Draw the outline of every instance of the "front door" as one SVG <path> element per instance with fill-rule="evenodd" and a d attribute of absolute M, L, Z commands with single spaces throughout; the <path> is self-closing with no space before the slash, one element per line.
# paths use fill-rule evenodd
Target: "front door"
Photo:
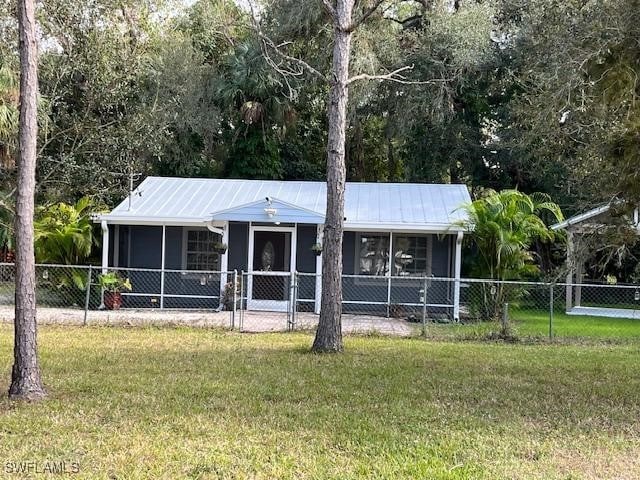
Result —
<path fill-rule="evenodd" d="M 253 233 L 253 252 L 250 252 L 252 272 L 249 284 L 249 309 L 258 310 L 287 311 L 290 291 L 292 232 L 275 230 L 259 230 L 257 226 Z"/>

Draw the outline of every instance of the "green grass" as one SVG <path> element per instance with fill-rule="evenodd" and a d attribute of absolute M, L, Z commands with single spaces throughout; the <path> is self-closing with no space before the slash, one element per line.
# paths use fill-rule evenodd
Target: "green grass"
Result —
<path fill-rule="evenodd" d="M 554 312 L 553 321 L 553 340 L 558 341 L 582 341 L 624 343 L 628 343 L 640 341 L 640 318 L 636 319 L 610 318 L 590 316 L 580 316 L 568 315 L 563 312 Z M 532 338 L 543 340 L 549 340 L 549 311 L 544 309 L 512 308 L 509 315 L 512 329 L 517 336 L 524 340 Z M 499 324 L 492 322 L 477 322 L 458 324 L 427 324 L 427 335 L 433 338 L 448 339 L 467 339 L 482 338 L 499 329 Z"/>
<path fill-rule="evenodd" d="M 371 337 L 348 337 L 345 354 L 320 356 L 307 353 L 312 337 L 305 334 L 275 334 L 245 335 L 200 329 L 41 327 L 40 332 L 41 362 L 50 398 L 36 405 L 0 400 L 0 469 L 8 462 L 65 460 L 80 463 L 80 472 L 72 478 L 122 479 L 235 478 L 278 479 L 366 478 L 413 479 L 637 478 L 640 467 L 640 356 L 633 346 L 525 345 L 430 342 L 424 340 Z M 0 390 L 7 391 L 11 361 L 11 328 L 4 324 L 0 328 Z"/>
<path fill-rule="evenodd" d="M 640 339 L 640 318 L 635 319 L 612 318 L 588 316 L 578 316 L 568 315 L 563 312 L 555 312 L 553 318 L 553 335 L 560 338 L 583 338 L 619 340 L 627 340 Z M 535 310 L 527 311 L 514 311 L 513 318 L 519 332 L 524 335 L 549 335 L 549 311 Z"/>

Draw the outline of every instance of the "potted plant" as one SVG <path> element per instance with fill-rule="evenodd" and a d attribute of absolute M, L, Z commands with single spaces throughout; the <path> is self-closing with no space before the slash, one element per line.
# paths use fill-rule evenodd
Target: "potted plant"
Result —
<path fill-rule="evenodd" d="M 116 310 L 120 308 L 122 304 L 122 298 L 121 291 L 126 290 L 131 291 L 132 286 L 128 278 L 123 278 L 118 272 L 110 271 L 100 275 L 98 283 L 101 288 L 104 292 L 103 297 L 103 302 L 106 309 L 112 310 Z"/>
<path fill-rule="evenodd" d="M 228 247 L 227 244 L 221 242 L 217 242 L 213 244 L 213 249 L 216 253 L 221 254 L 227 253 L 226 252 Z"/>
<path fill-rule="evenodd" d="M 314 253 L 317 256 L 321 255 L 322 251 L 322 245 L 319 243 L 315 243 L 311 248 L 311 249 Z"/>

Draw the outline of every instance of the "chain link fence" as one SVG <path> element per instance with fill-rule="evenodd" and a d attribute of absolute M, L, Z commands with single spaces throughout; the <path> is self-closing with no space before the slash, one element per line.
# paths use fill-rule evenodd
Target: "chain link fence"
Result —
<path fill-rule="evenodd" d="M 94 324 L 125 324 L 129 325 L 164 324 L 234 327 L 237 311 L 234 307 L 232 285 L 235 272 L 171 270 L 109 267 L 108 272 L 115 272 L 120 279 L 129 281 L 130 288 L 120 288 L 117 294 L 119 308 L 107 308 L 109 293 L 102 288 L 100 280 L 102 269 L 90 266 L 44 265 L 36 265 L 36 300 L 38 308 L 38 320 L 43 323 Z M 13 321 L 15 296 L 15 264 L 0 263 L 0 321 Z"/>
<path fill-rule="evenodd" d="M 342 281 L 343 330 L 347 333 L 379 333 L 397 335 L 423 335 L 430 338 L 472 339 L 487 338 L 549 340 L 640 341 L 640 285 L 623 285 L 514 282 L 405 276 L 387 277 L 344 275 Z M 320 303 L 321 275 L 303 273 L 165 270 L 133 268 L 109 268 L 121 278 L 130 280 L 131 290 L 121 290 L 121 309 L 106 310 L 104 292 L 100 285 L 101 268 L 88 266 L 36 265 L 38 317 L 42 323 L 109 324 L 179 324 L 222 327 L 246 331 L 312 330 L 317 326 Z M 0 262 L 0 321 L 13 321 L 15 265 Z"/>

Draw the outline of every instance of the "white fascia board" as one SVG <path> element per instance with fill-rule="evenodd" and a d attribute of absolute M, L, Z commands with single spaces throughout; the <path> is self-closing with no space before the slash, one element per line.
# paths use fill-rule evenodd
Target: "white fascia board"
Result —
<path fill-rule="evenodd" d="M 436 234 L 455 234 L 459 232 L 465 232 L 469 231 L 465 227 L 448 224 L 369 224 L 357 224 L 345 222 L 344 229 L 346 231 L 377 232 L 415 233 Z"/>
<path fill-rule="evenodd" d="M 109 224 L 130 225 L 152 225 L 159 226 L 163 225 L 170 226 L 189 226 L 206 227 L 207 222 L 208 223 L 215 226 L 224 226 L 225 222 L 211 222 L 210 219 L 199 218 L 153 217 L 141 217 L 129 216 L 107 215 L 97 215 L 93 217 L 94 223 L 100 223 L 101 221 L 105 221 Z"/>
<path fill-rule="evenodd" d="M 210 218 L 190 218 L 168 217 L 138 217 L 130 215 L 117 215 L 103 214 L 92 217 L 95 223 L 99 223 L 104 220 L 109 224 L 134 225 L 155 225 L 178 226 L 200 226 L 204 227 L 207 223 L 217 226 L 223 226 L 227 222 L 221 221 L 215 221 L 211 222 Z M 375 232 L 386 231 L 414 233 L 454 234 L 460 231 L 465 232 L 469 231 L 464 227 L 456 225 L 446 224 L 399 224 L 377 223 L 366 223 L 358 224 L 345 222 L 344 231 L 364 231 Z"/>

